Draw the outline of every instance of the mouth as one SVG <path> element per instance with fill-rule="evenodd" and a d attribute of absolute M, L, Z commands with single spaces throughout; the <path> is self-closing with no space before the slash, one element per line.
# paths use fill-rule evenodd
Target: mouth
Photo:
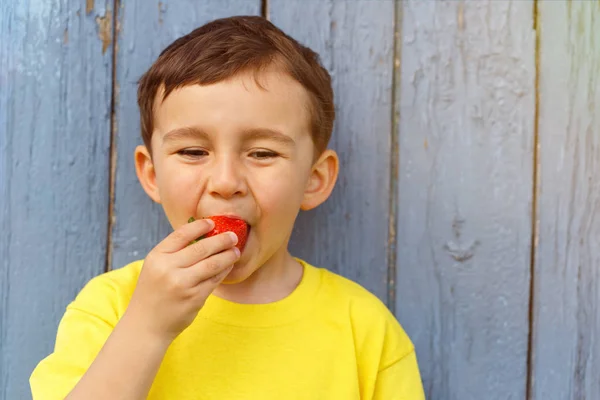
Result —
<path fill-rule="evenodd" d="M 215 224 L 215 228 L 200 238 L 209 237 L 228 231 L 234 232 L 238 238 L 238 242 L 236 246 L 243 253 L 247 240 L 252 228 L 251 224 L 244 219 L 237 215 L 223 213 L 225 214 L 219 214 L 203 217 L 203 219 L 211 219 Z M 194 217 L 191 217 L 189 221 L 193 221 Z"/>
<path fill-rule="evenodd" d="M 238 215 L 232 214 L 222 213 L 220 214 L 214 214 L 209 216 L 201 217 L 204 218 L 223 218 L 223 217 L 236 221 L 243 221 L 245 224 L 247 232 L 249 233 L 251 229 L 252 225 L 246 220 Z"/>

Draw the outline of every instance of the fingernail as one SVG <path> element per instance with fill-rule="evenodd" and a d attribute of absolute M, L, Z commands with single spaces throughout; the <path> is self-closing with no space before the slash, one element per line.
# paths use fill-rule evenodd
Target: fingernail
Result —
<path fill-rule="evenodd" d="M 206 220 L 208 223 L 211 230 L 214 229 L 215 225 L 215 222 L 214 221 L 210 219 L 206 219 Z"/>
<path fill-rule="evenodd" d="M 238 240 L 238 238 L 236 234 L 232 232 L 229 232 L 230 237 L 232 238 L 233 244 L 237 244 Z"/>
<path fill-rule="evenodd" d="M 240 257 L 241 253 L 239 249 L 236 247 L 234 247 L 234 251 L 237 257 Z"/>

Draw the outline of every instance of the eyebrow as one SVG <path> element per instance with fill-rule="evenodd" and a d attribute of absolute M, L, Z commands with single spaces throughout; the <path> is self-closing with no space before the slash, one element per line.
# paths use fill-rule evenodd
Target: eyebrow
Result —
<path fill-rule="evenodd" d="M 266 128 L 251 128 L 243 131 L 244 140 L 248 141 L 265 139 L 263 140 L 270 140 L 281 143 L 281 144 L 291 146 L 295 145 L 294 139 L 277 130 Z M 201 139 L 208 140 L 209 136 L 205 131 L 198 127 L 192 127 L 185 127 L 173 129 L 165 134 L 163 138 L 164 143 L 185 139 Z"/>
<path fill-rule="evenodd" d="M 186 139 L 208 139 L 208 134 L 201 129 L 197 127 L 183 127 L 174 129 L 166 133 L 163 138 L 164 143 Z"/>
<path fill-rule="evenodd" d="M 295 141 L 290 137 L 277 130 L 266 128 L 252 128 L 244 131 L 245 140 L 260 140 L 262 139 L 275 141 L 281 144 L 286 145 L 295 145 Z"/>

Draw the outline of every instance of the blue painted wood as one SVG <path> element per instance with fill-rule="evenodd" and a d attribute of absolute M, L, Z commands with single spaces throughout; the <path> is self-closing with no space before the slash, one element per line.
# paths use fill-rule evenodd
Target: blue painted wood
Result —
<path fill-rule="evenodd" d="M 297 0 L 269 0 L 269 19 L 290 35 L 319 53 L 323 63 L 333 77 L 337 117 L 330 147 L 336 150 L 340 156 L 340 175 L 336 189 L 329 200 L 316 210 L 300 213 L 291 242 L 291 252 L 315 264 L 329 268 L 360 283 L 387 303 L 389 209 L 390 153 L 392 106 L 394 3 L 390 1 L 336 0 L 311 1 Z"/>
<path fill-rule="evenodd" d="M 134 260 L 141 259 L 172 230 L 160 206 L 153 203 L 143 191 L 136 177 L 133 156 L 134 149 L 138 144 L 142 144 L 139 128 L 139 114 L 136 95 L 138 80 L 165 47 L 178 37 L 213 19 L 234 15 L 260 15 L 261 0 L 217 0 L 199 1 L 191 0 L 154 2 L 151 6 L 146 0 L 123 1 L 119 10 L 118 54 L 116 62 L 117 78 L 116 139 L 117 149 L 116 172 L 116 181 L 113 219 L 111 268 L 119 268 Z"/>
<path fill-rule="evenodd" d="M 59 0 L 41 2 L 0 1 L 0 152 L 0 399 L 7 400 L 30 398 L 28 379 L 35 365 L 52 350 L 58 322 L 66 307 L 88 279 L 104 270 L 107 235 L 109 142 L 110 136 L 111 48 L 104 49 L 100 34 L 110 27 L 110 2 L 97 1 L 88 14 L 83 3 Z"/>
<path fill-rule="evenodd" d="M 540 400 L 600 399 L 600 49 L 600 4 L 596 2 L 538 2 L 539 45 L 539 156 L 538 217 L 539 234 L 536 239 L 533 324 L 533 343 L 531 399 Z"/>
<path fill-rule="evenodd" d="M 319 53 L 333 76 L 339 115 L 331 145 L 342 155 L 341 178 L 333 197 L 318 211 L 301 214 L 291 247 L 296 254 L 355 279 L 386 301 L 387 254 L 395 245 L 389 242 L 388 221 L 397 212 L 397 291 L 395 303 L 399 319 L 415 343 L 428 399 L 525 399 L 527 350 L 535 103 L 535 55 L 532 1 L 486 0 L 475 2 L 397 2 L 402 11 L 395 24 L 393 1 L 268 0 L 270 19 Z M 19 2 L 0 0 L 0 153 L 0 400 L 30 398 L 27 380 L 35 364 L 51 351 L 59 318 L 86 281 L 104 270 L 108 221 L 111 70 L 112 66 L 112 1 L 77 1 Z M 595 399 L 600 390 L 599 300 L 600 228 L 597 217 L 600 204 L 599 111 L 600 44 L 599 9 L 595 2 L 564 1 L 538 2 L 540 45 L 539 82 L 539 169 L 532 342 L 530 399 Z M 260 0 L 143 2 L 122 0 L 117 60 L 116 177 L 111 265 L 117 268 L 144 254 L 171 230 L 159 207 L 152 205 L 140 188 L 134 173 L 132 152 L 139 139 L 139 118 L 135 99 L 136 81 L 166 44 L 200 24 L 219 16 L 260 13 Z M 390 193 L 390 180 L 391 132 L 399 137 L 398 193 Z M 394 28 L 399 32 L 398 59 L 393 61 Z M 389 209 L 390 196 L 398 195 L 398 209 Z M 395 100 L 395 122 L 392 126 L 392 107 Z"/>
<path fill-rule="evenodd" d="M 415 343 L 428 399 L 461 400 L 525 399 L 526 395 L 532 206 L 535 93 L 535 38 L 533 28 L 533 2 L 484 0 L 469 2 L 406 1 L 402 3 L 400 78 L 398 83 L 399 143 L 397 294 L 397 310 L 400 320 Z"/>

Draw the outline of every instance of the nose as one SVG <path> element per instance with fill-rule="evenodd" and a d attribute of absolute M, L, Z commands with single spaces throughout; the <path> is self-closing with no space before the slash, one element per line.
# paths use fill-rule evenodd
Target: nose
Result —
<path fill-rule="evenodd" d="M 223 155 L 213 160 L 213 167 L 209 173 L 207 189 L 210 194 L 214 196 L 218 196 L 227 199 L 236 196 L 244 196 L 247 192 L 247 188 L 242 165 L 235 156 Z"/>

